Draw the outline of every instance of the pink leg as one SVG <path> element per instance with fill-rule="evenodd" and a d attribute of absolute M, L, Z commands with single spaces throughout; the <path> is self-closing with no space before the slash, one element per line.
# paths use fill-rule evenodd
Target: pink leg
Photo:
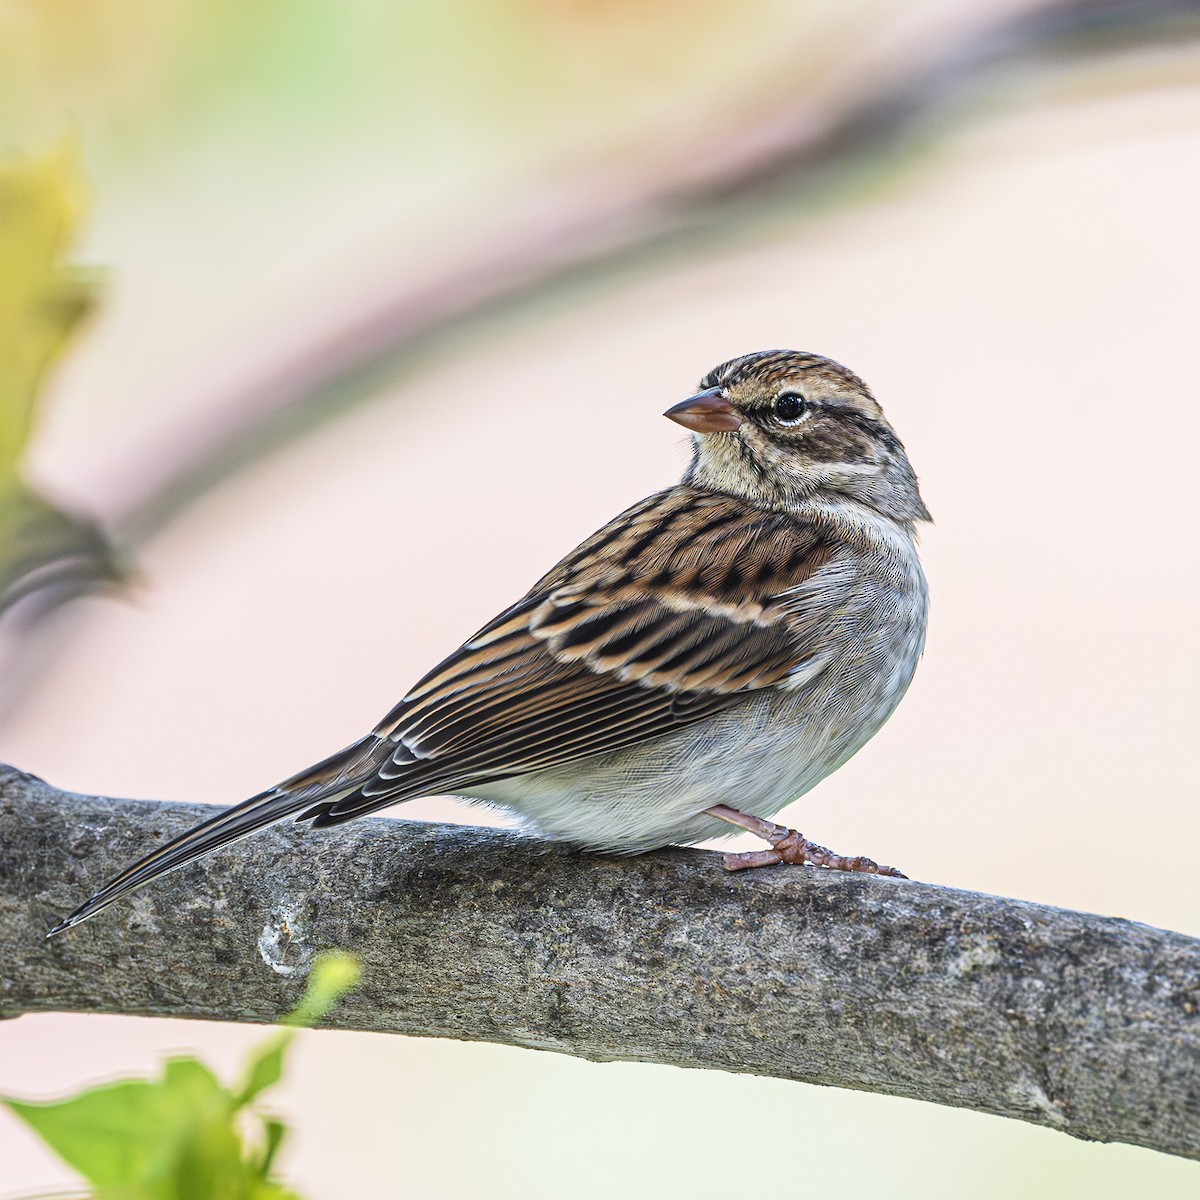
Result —
<path fill-rule="evenodd" d="M 711 815 L 748 831 L 770 843 L 773 849 L 726 854 L 725 858 L 726 870 L 734 871 L 783 863 L 798 865 L 806 864 L 844 871 L 885 875 L 900 878 L 908 878 L 894 868 L 880 865 L 866 857 L 848 857 L 835 854 L 825 847 L 812 843 L 796 831 L 743 813 L 726 805 L 716 805 L 706 811 Z"/>

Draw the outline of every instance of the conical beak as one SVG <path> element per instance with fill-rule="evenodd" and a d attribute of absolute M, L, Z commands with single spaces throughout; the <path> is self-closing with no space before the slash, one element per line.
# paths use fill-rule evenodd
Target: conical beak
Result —
<path fill-rule="evenodd" d="M 711 388 L 696 394 L 666 410 L 664 416 L 695 432 L 706 433 L 736 431 L 742 423 L 742 419 L 735 409 L 724 397 L 720 388 Z"/>

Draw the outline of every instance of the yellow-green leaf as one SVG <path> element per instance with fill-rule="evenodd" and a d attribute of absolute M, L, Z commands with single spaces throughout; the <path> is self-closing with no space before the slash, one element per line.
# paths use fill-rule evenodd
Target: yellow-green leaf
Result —
<path fill-rule="evenodd" d="M 97 294 L 97 274 L 65 262 L 85 206 L 85 192 L 72 145 L 65 144 L 38 156 L 0 155 L 0 479 L 13 474 L 30 437 L 44 376 L 93 305 Z"/>
<path fill-rule="evenodd" d="M 354 956 L 340 951 L 328 951 L 317 956 L 307 979 L 304 993 L 296 1008 L 283 1019 L 282 1024 L 292 1026 L 309 1026 L 328 1013 L 343 995 L 357 984 L 361 972 Z M 294 1030 L 284 1030 L 274 1035 L 257 1048 L 248 1059 L 243 1083 L 235 1093 L 235 1103 L 239 1108 L 256 1099 L 263 1091 L 277 1083 L 282 1076 L 285 1057 L 294 1036 Z"/>
<path fill-rule="evenodd" d="M 20 465 L 35 424 L 47 374 L 96 300 L 96 275 L 66 261 L 85 205 L 85 192 L 73 147 L 68 142 L 37 157 L 0 153 L 0 611 L 30 591 L 49 585 L 70 592 L 118 575 L 109 544 L 96 526 L 61 509 L 28 487 L 20 475 Z"/>
<path fill-rule="evenodd" d="M 283 1025 L 310 1026 L 326 1015 L 343 996 L 357 985 L 361 974 L 360 967 L 354 956 L 342 951 L 327 951 L 318 955 L 308 977 L 304 994 L 294 1010 L 283 1019 Z"/>

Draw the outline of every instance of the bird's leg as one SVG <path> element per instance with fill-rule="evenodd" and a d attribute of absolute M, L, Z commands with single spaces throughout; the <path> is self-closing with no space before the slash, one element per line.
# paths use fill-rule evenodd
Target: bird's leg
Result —
<path fill-rule="evenodd" d="M 708 814 L 746 830 L 770 843 L 772 849 L 728 854 L 724 857 L 726 870 L 733 871 L 784 863 L 798 865 L 806 864 L 844 871 L 885 875 L 900 878 L 908 878 L 894 868 L 880 865 L 866 857 L 849 857 L 835 854 L 827 848 L 811 842 L 796 831 L 741 812 L 726 805 L 717 805 L 706 810 Z"/>

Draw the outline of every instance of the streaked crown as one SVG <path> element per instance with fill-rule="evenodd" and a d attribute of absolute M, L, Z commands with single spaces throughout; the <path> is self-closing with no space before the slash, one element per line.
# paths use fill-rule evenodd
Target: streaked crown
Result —
<path fill-rule="evenodd" d="M 904 448 L 866 384 L 846 367 L 820 355 L 775 349 L 741 356 L 712 369 L 701 381 L 700 392 L 670 409 L 666 414 L 694 432 L 694 456 L 685 481 L 772 505 L 793 506 L 821 495 L 850 497 L 900 521 L 930 520 Z"/>

